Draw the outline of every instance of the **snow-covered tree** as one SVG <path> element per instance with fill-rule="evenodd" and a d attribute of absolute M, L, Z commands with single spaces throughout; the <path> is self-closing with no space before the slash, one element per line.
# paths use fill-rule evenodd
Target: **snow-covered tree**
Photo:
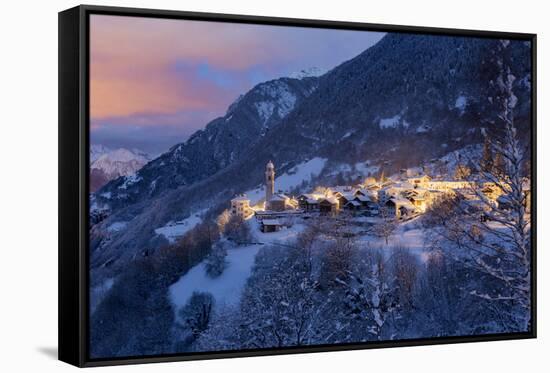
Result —
<path fill-rule="evenodd" d="M 338 237 L 327 245 L 324 251 L 321 272 L 321 283 L 325 286 L 329 286 L 338 285 L 335 279 L 343 280 L 347 280 L 355 255 L 357 249 L 355 241 L 352 237 Z"/>
<path fill-rule="evenodd" d="M 314 190 L 314 193 L 326 196 L 330 193 L 330 189 L 326 187 L 322 186 L 316 186 Z"/>
<path fill-rule="evenodd" d="M 214 300 L 213 296 L 209 293 L 194 292 L 188 302 L 178 313 L 178 317 L 174 332 L 175 346 L 175 351 L 188 351 L 193 343 L 207 328 L 212 317 Z"/>
<path fill-rule="evenodd" d="M 240 313 L 239 308 L 234 306 L 218 305 L 215 312 L 212 312 L 210 320 L 207 329 L 202 332 L 190 347 L 194 351 L 211 351 L 234 350 L 242 348 L 241 342 L 239 338 L 239 330 L 242 319 Z"/>
<path fill-rule="evenodd" d="M 226 257 L 227 257 L 226 241 L 218 241 L 213 245 L 212 250 L 208 257 L 205 260 L 205 268 L 208 275 L 213 278 L 220 276 L 226 268 L 228 264 Z"/>
<path fill-rule="evenodd" d="M 480 283 L 469 291 L 471 295 L 492 302 L 498 302 L 517 309 L 513 317 L 520 330 L 528 330 L 530 324 L 531 296 L 531 234 L 530 219 L 526 211 L 526 194 L 523 186 L 531 182 L 524 173 L 525 152 L 519 140 L 514 121 L 514 108 L 518 100 L 513 92 L 514 80 L 505 56 L 506 43 L 502 43 L 497 60 L 499 74 L 496 83 L 499 94 L 494 101 L 499 105 L 498 124 L 491 132 L 486 134 L 485 141 L 492 154 L 499 155 L 499 160 L 495 159 L 492 167 L 487 167 L 485 160 L 471 160 L 477 180 L 469 191 L 462 196 L 447 200 L 440 204 L 441 211 L 435 213 L 442 228 L 435 230 L 442 239 L 438 244 L 443 248 L 448 247 L 446 253 L 470 268 L 486 276 L 485 286 Z M 487 192 L 487 187 L 506 200 L 505 207 L 492 199 Z M 489 279 L 492 286 L 487 286 Z"/>
<path fill-rule="evenodd" d="M 239 244 L 246 243 L 251 240 L 251 233 L 250 228 L 246 222 L 240 217 L 235 215 L 231 217 L 227 223 L 224 228 L 224 234 L 226 238 Z"/>
<path fill-rule="evenodd" d="M 208 324 L 212 311 L 214 300 L 213 296 L 209 293 L 193 293 L 187 305 L 182 308 L 179 313 L 180 320 L 185 326 L 189 328 L 194 335 L 198 335 L 205 330 Z"/>
<path fill-rule="evenodd" d="M 239 338 L 243 343 L 243 347 L 252 348 L 295 346 L 310 344 L 320 319 L 317 315 L 322 309 L 313 300 L 316 284 L 309 271 L 308 263 L 300 250 L 283 247 L 264 248 L 257 259 L 255 273 L 249 281 L 243 295 L 241 304 L 242 326 L 239 330 Z"/>
<path fill-rule="evenodd" d="M 418 290 L 415 295 L 415 310 L 414 319 L 418 329 L 426 336 L 434 336 L 464 334 L 472 334 L 471 330 L 464 330 L 465 310 L 472 308 L 472 312 L 479 312 L 478 308 L 471 307 L 471 301 L 476 301 L 462 290 L 463 282 L 460 278 L 461 268 L 460 263 L 450 260 L 440 251 L 434 250 L 429 253 L 427 257 L 424 270 L 419 273 Z M 468 324 L 474 328 L 477 326 L 472 319 Z"/>
<path fill-rule="evenodd" d="M 231 218 L 231 214 L 229 210 L 227 209 L 226 209 L 218 216 L 217 221 L 217 223 L 220 231 L 224 232 L 225 227 L 229 222 Z"/>
<path fill-rule="evenodd" d="M 379 340 L 392 339 L 393 334 L 392 325 L 398 315 L 401 306 L 399 302 L 398 291 L 393 275 L 388 267 L 386 260 L 381 252 L 376 251 L 368 253 L 361 269 L 354 271 L 349 274 L 349 280 L 339 282 L 347 289 L 344 302 L 348 310 L 348 313 L 351 318 L 359 320 L 364 323 L 365 330 L 371 335 L 373 339 Z"/>

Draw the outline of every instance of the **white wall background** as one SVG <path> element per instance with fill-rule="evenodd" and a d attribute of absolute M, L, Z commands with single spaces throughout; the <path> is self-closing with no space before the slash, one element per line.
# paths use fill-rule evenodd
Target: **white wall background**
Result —
<path fill-rule="evenodd" d="M 7 1 L 2 3 L 0 27 L 0 314 L 0 368 L 3 372 L 32 371 L 68 371 L 73 368 L 56 360 L 57 340 L 57 12 L 79 4 L 75 1 Z M 548 367 L 549 336 L 548 303 L 549 264 L 546 249 L 548 239 L 549 177 L 550 151 L 548 147 L 550 140 L 548 103 L 550 99 L 550 26 L 543 0 L 498 0 L 494 1 L 460 0 L 451 2 L 416 0 L 368 1 L 228 0 L 130 0 L 104 1 L 96 0 L 95 4 L 258 15 L 443 27 L 538 33 L 538 175 L 539 189 L 538 304 L 539 336 L 537 340 L 514 341 L 313 354 L 119 367 L 116 371 L 155 372 L 183 370 L 190 372 L 250 371 L 277 372 L 313 371 L 317 372 L 352 371 L 462 372 L 469 371 L 514 372 L 536 372 Z"/>

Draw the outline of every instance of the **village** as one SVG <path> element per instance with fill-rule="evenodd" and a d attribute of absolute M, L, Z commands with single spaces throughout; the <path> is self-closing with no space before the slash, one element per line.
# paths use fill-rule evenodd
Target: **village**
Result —
<path fill-rule="evenodd" d="M 316 216 L 336 216 L 347 213 L 351 219 L 359 217 L 369 218 L 373 220 L 382 218 L 403 221 L 409 220 L 426 212 L 428 208 L 445 196 L 461 193 L 470 205 L 483 209 L 483 204 L 472 189 L 477 186 L 490 203 L 505 205 L 507 196 L 491 182 L 478 182 L 463 180 L 434 180 L 429 176 L 418 171 L 402 170 L 399 175 L 390 178 L 382 177 L 378 180 L 369 176 L 362 184 L 326 187 L 318 186 L 311 192 L 294 196 L 290 196 L 280 191 L 275 192 L 275 166 L 271 160 L 266 164 L 265 177 L 265 200 L 253 205 L 245 193 L 231 199 L 231 214 L 245 220 L 255 217 L 260 225 L 260 230 L 265 233 L 274 232 L 290 227 L 297 218 L 306 219 Z M 526 205 L 530 206 L 530 194 L 526 186 Z"/>

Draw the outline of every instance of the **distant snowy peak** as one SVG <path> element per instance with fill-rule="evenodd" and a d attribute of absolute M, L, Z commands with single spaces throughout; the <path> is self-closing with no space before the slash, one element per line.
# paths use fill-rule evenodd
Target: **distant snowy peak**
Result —
<path fill-rule="evenodd" d="M 136 149 L 130 150 L 122 148 L 101 154 L 96 160 L 91 163 L 91 175 L 101 175 L 101 183 L 98 179 L 96 184 L 104 184 L 109 181 L 117 178 L 121 176 L 128 176 L 132 175 L 150 161 L 150 157 L 145 153 Z"/>
<path fill-rule="evenodd" d="M 100 156 L 93 165 L 99 165 L 106 162 L 121 162 L 119 163 L 129 162 L 134 160 L 147 161 L 148 157 L 145 153 L 135 149 L 129 150 L 124 148 L 120 148 L 113 151 L 111 151 Z"/>
<path fill-rule="evenodd" d="M 318 77 L 325 74 L 327 70 L 317 67 L 311 67 L 304 69 L 294 72 L 289 75 L 290 78 L 297 79 L 301 79 L 311 77 Z"/>
<path fill-rule="evenodd" d="M 112 151 L 113 150 L 101 144 L 95 144 L 90 146 L 90 163 L 92 163 L 95 161 L 101 156 Z"/>

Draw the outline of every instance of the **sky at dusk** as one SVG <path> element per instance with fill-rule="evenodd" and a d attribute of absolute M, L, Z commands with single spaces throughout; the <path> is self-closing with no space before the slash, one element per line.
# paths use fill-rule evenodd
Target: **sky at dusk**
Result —
<path fill-rule="evenodd" d="M 170 146 L 185 141 L 193 132 L 204 127 L 209 121 L 224 114 L 230 104 L 240 95 L 259 83 L 311 67 L 317 67 L 328 70 L 357 55 L 377 42 L 384 35 L 372 32 L 257 25 L 132 17 L 92 15 L 90 22 L 90 87 L 91 143 L 112 147 L 136 148 L 155 155 L 167 150 Z"/>

